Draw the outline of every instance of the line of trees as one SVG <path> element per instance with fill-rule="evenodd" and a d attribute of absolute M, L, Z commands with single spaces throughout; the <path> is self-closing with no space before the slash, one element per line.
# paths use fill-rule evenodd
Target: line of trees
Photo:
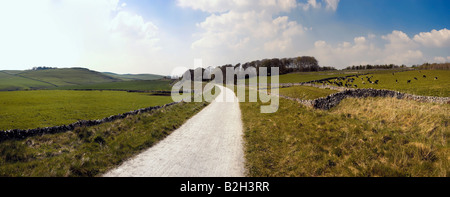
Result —
<path fill-rule="evenodd" d="M 450 70 L 450 63 L 435 63 L 429 64 L 431 63 L 427 63 L 423 64 L 419 66 L 413 66 L 413 68 L 417 68 L 416 67 L 420 69 L 429 70 Z"/>
<path fill-rule="evenodd" d="M 240 66 L 244 69 L 251 67 L 259 68 L 260 67 L 278 67 L 280 71 L 280 74 L 285 74 L 295 72 L 309 72 L 329 70 L 337 70 L 332 67 L 320 67 L 317 60 L 313 57 L 309 56 L 301 56 L 303 57 L 289 58 L 284 58 L 280 59 L 278 58 L 259 60 L 254 61 L 236 65 L 235 68 Z M 228 64 L 224 66 L 229 66 Z"/>
<path fill-rule="evenodd" d="M 364 65 L 354 66 L 356 65 L 350 66 L 345 68 L 345 70 L 359 70 L 376 69 L 391 69 L 402 68 L 406 68 L 406 65 L 402 65 L 400 66 L 393 64 L 378 65 L 374 65 L 366 64 L 368 65 Z"/>
<path fill-rule="evenodd" d="M 223 65 L 218 67 L 222 71 L 224 79 L 226 78 L 226 69 L 231 67 L 236 70 L 244 70 L 250 67 L 255 67 L 258 73 L 260 67 L 278 67 L 280 75 L 286 74 L 294 72 L 313 72 L 318 71 L 337 70 L 333 67 L 320 67 L 317 60 L 313 57 L 309 56 L 301 56 L 303 57 L 289 58 L 278 58 L 258 60 L 253 61 L 242 64 L 240 63 L 235 65 L 229 64 Z M 210 72 L 216 68 L 210 67 L 206 69 L 202 68 L 198 68 L 195 70 L 200 73 L 199 69 L 202 69 L 201 73 L 204 73 L 205 71 Z M 198 77 L 194 80 L 194 73 L 195 71 L 191 69 L 192 70 L 186 71 L 191 73 L 191 79 L 196 81 L 205 80 Z M 270 70 L 268 68 L 268 75 L 271 75 Z"/>
<path fill-rule="evenodd" d="M 54 69 L 58 69 L 55 67 L 47 67 L 43 66 L 41 67 L 34 67 L 30 70 L 35 70 L 33 71 L 40 70 L 45 70 Z"/>

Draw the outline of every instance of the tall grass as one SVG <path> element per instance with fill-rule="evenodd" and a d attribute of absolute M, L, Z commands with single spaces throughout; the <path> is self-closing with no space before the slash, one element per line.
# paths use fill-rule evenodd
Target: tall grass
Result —
<path fill-rule="evenodd" d="M 246 145 L 246 167 L 250 176 L 275 177 L 291 176 L 296 177 L 338 176 L 342 177 L 391 177 L 450 176 L 450 145 L 448 141 L 450 134 L 448 127 L 450 106 L 399 100 L 389 98 L 347 99 L 336 108 L 331 111 L 316 110 L 302 106 L 296 102 L 281 98 L 278 112 L 271 114 L 259 114 L 259 107 L 264 103 L 240 103 L 244 125 L 244 137 Z"/>

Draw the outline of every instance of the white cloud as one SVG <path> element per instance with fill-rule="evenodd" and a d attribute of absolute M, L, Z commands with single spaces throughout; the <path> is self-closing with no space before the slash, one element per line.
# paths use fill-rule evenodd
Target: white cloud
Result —
<path fill-rule="evenodd" d="M 210 13 L 227 12 L 232 10 L 237 11 L 245 11 L 250 10 L 263 11 L 274 13 L 280 12 L 284 11 L 285 12 L 289 11 L 297 6 L 296 0 L 177 0 L 177 4 L 181 7 L 190 8 L 195 10 L 199 10 Z"/>
<path fill-rule="evenodd" d="M 368 36 L 369 39 L 373 39 L 377 37 L 375 34 L 373 34 L 369 33 Z"/>
<path fill-rule="evenodd" d="M 244 61 L 254 58 L 265 58 L 269 56 L 279 55 L 285 52 L 290 52 L 295 42 L 295 38 L 303 34 L 308 29 L 294 21 L 290 20 L 288 16 L 282 14 L 289 11 L 297 6 L 295 1 L 287 0 L 274 0 L 254 1 L 248 0 L 246 1 L 213 1 L 205 4 L 201 4 L 202 1 L 179 1 L 180 5 L 211 12 L 221 10 L 227 10 L 231 10 L 221 13 L 212 13 L 202 22 L 196 25 L 203 31 L 194 35 L 196 39 L 192 44 L 192 49 L 203 57 L 211 57 L 212 61 L 205 61 L 217 65 L 223 63 L 233 63 L 222 55 L 227 53 L 227 56 Z M 223 5 L 223 7 L 215 7 L 218 5 Z M 251 6 L 248 6 L 251 1 Z"/>
<path fill-rule="evenodd" d="M 315 0 L 309 0 L 305 3 L 299 3 L 300 6 L 302 6 L 302 8 L 306 11 L 312 8 L 316 9 L 321 8 L 321 3 L 320 3 Z"/>
<path fill-rule="evenodd" d="M 434 57 L 434 61 L 437 63 L 444 63 L 448 61 L 447 59 L 449 58 L 441 57 Z"/>
<path fill-rule="evenodd" d="M 299 7 L 300 6 L 306 11 L 312 9 L 318 9 L 322 8 L 322 4 L 326 5 L 325 6 L 325 9 L 333 11 L 336 11 L 338 7 L 340 0 L 321 0 L 321 2 L 320 2 L 317 0 L 307 0 L 307 2 L 305 3 L 299 3 Z"/>
<path fill-rule="evenodd" d="M 402 49 L 415 47 L 416 45 L 413 40 L 410 39 L 408 35 L 401 31 L 395 30 L 390 34 L 382 36 L 382 39 L 389 41 L 388 45 L 385 47 L 390 49 L 397 50 Z"/>
<path fill-rule="evenodd" d="M 137 72 L 153 72 L 148 66 L 148 59 L 156 55 L 155 51 L 161 48 L 157 46 L 158 40 L 158 28 L 150 22 L 145 20 L 142 16 L 124 11 L 118 0 L 69 0 L 63 1 L 45 0 L 41 1 L 27 0 L 19 0 L 17 1 L 9 1 L 0 7 L 0 23 L 2 27 L 0 34 L 0 55 L 0 69 L 9 69 L 13 67 L 19 69 L 26 69 L 35 66 L 54 66 L 61 67 L 82 66 L 103 71 L 126 72 L 133 70 Z M 155 73 L 162 72 L 164 68 L 154 71 Z"/>
<path fill-rule="evenodd" d="M 420 34 L 414 36 L 414 41 L 415 41 L 428 47 L 450 47 L 450 30 L 449 30 L 445 28 L 444 29 L 437 31 L 438 30 L 433 30 L 430 32 L 426 32 L 418 33 Z"/>
<path fill-rule="evenodd" d="M 450 62 L 450 56 L 444 57 L 436 56 L 438 57 L 434 57 L 434 62 L 439 63 L 446 63 Z"/>
<path fill-rule="evenodd" d="M 111 22 L 110 30 L 115 33 L 119 34 L 125 38 L 129 39 L 142 40 L 151 40 L 155 38 L 158 29 L 153 23 L 144 21 L 143 17 L 136 14 L 132 14 L 121 10 Z"/>
<path fill-rule="evenodd" d="M 325 0 L 326 4 L 326 9 L 332 10 L 335 11 L 337 10 L 339 2 L 341 1 L 339 0 Z"/>
<path fill-rule="evenodd" d="M 410 65 L 425 61 L 424 53 L 416 47 L 419 46 L 403 32 L 399 31 L 394 31 L 391 33 L 380 37 L 387 43 L 382 47 L 377 47 L 375 40 L 372 39 L 377 36 L 369 34 L 367 37 L 356 37 L 353 39 L 353 43 L 345 42 L 340 43 L 336 46 L 329 44 L 325 41 L 320 40 L 314 43 L 314 48 L 305 52 L 300 54 L 306 54 L 315 56 L 319 61 L 320 64 L 326 66 L 334 66 L 338 68 L 342 68 L 353 65 L 368 64 L 391 64 L 391 63 L 400 65 L 405 64 Z"/>

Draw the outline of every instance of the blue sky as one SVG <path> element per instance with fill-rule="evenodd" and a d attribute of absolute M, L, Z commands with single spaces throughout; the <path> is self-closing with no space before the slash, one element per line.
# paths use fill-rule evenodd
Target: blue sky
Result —
<path fill-rule="evenodd" d="M 0 23 L 3 27 L 0 33 L 0 70 L 11 69 L 27 69 L 36 66 L 51 66 L 64 67 L 81 66 L 100 71 L 110 71 L 120 73 L 145 73 L 168 74 L 188 68 L 192 68 L 195 59 L 202 59 L 203 66 L 218 66 L 229 63 L 234 64 L 258 59 L 292 57 L 306 55 L 316 56 L 322 66 L 333 66 L 340 68 L 356 64 L 421 64 L 425 62 L 450 62 L 450 33 L 448 25 L 450 21 L 450 1 L 446 0 L 240 0 L 65 0 L 58 1 L 52 0 L 34 1 L 30 0 L 7 1 L 0 9 Z"/>
<path fill-rule="evenodd" d="M 450 16 L 449 11 L 450 5 L 450 1 L 446 0 L 364 0 L 344 0 L 340 2 L 340 8 L 335 15 L 337 20 L 343 24 L 347 23 L 357 25 L 379 33 L 388 33 L 394 29 L 400 30 L 410 34 L 415 34 L 433 29 L 441 29 L 446 28 L 449 23 L 450 25 Z"/>

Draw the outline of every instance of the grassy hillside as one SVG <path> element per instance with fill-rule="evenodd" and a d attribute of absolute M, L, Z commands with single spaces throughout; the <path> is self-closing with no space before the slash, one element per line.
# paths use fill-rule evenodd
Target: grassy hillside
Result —
<path fill-rule="evenodd" d="M 44 81 L 48 83 L 52 84 L 56 86 L 61 86 L 76 85 L 85 84 L 102 83 L 109 82 L 120 81 L 120 79 L 105 75 L 101 73 L 81 68 L 63 68 L 61 69 L 34 70 L 25 71 L 18 74 L 17 75 L 28 78 L 40 81 Z"/>
<path fill-rule="evenodd" d="M 364 74 L 369 72 L 372 73 L 381 73 L 392 72 L 392 70 L 386 71 L 388 70 L 365 70 L 355 71 L 341 70 L 337 70 L 335 71 L 331 71 L 309 72 L 300 72 L 292 73 L 281 75 L 279 75 L 279 83 L 299 83 L 306 82 L 328 78 L 343 77 L 351 75 L 360 74 Z M 270 82 L 271 78 L 272 77 L 264 77 L 263 80 Z M 246 82 L 248 83 L 248 78 Z"/>
<path fill-rule="evenodd" d="M 45 88 L 54 87 L 54 85 L 40 81 L 35 80 L 16 75 L 12 74 L 7 73 L 9 72 L 4 71 L 0 71 L 0 91 L 12 91 L 19 90 L 36 89 L 40 89 Z"/>
<path fill-rule="evenodd" d="M 365 88 L 386 89 L 399 91 L 407 93 L 421 95 L 429 96 L 450 97 L 450 70 L 415 70 L 413 71 L 399 72 L 395 73 L 391 72 L 376 73 L 367 75 L 362 75 L 358 77 L 359 78 L 354 77 L 355 81 L 351 83 L 353 88 L 355 84 L 358 88 Z M 372 77 L 370 81 L 374 82 L 378 79 L 378 84 L 370 83 L 366 77 Z M 345 81 L 340 81 L 343 82 L 345 85 Z M 407 81 L 410 80 L 410 83 Z"/>
<path fill-rule="evenodd" d="M 56 87 L 75 85 L 86 84 L 102 83 L 111 82 L 122 81 L 121 79 L 112 77 L 98 72 L 82 68 L 64 68 L 60 69 L 34 70 L 19 71 L 13 70 L 8 70 L 0 71 L 0 91 L 4 91 L 38 89 L 42 89 Z"/>
<path fill-rule="evenodd" d="M 161 105 L 173 102 L 171 97 L 163 96 L 152 96 L 148 94 L 140 93 L 132 93 L 112 91 L 79 91 L 57 90 L 40 90 L 38 91 L 22 91 L 0 92 L 0 130 L 15 129 L 29 129 L 33 128 L 55 126 L 72 123 L 81 120 L 90 120 L 99 119 L 113 115 L 147 107 Z"/>
<path fill-rule="evenodd" d="M 93 84 L 81 85 L 71 86 L 59 87 L 55 89 L 68 90 L 126 90 L 149 91 L 170 91 L 171 89 L 171 85 L 172 81 L 170 80 L 137 80 L 135 81 L 128 81 L 112 82 Z"/>
<path fill-rule="evenodd" d="M 102 73 L 104 74 L 111 77 L 118 78 L 125 81 L 142 80 L 158 80 L 164 78 L 164 76 L 151 74 L 119 74 L 107 72 Z"/>
<path fill-rule="evenodd" d="M 292 87 L 282 88 L 279 90 L 279 94 L 285 96 L 293 98 L 298 98 L 304 100 L 311 100 L 316 99 L 321 97 L 325 97 L 329 95 L 337 92 L 337 91 L 326 89 L 321 89 L 312 87 L 304 86 L 294 86 Z"/>
<path fill-rule="evenodd" d="M 262 103 L 240 103 L 244 128 L 246 167 L 250 176 L 275 177 L 292 176 L 296 177 L 339 176 L 418 176 L 450 176 L 450 145 L 448 141 L 449 131 L 448 127 L 450 106 L 386 98 L 346 99 L 336 108 L 331 111 L 317 110 L 302 106 L 296 102 L 281 98 L 278 112 L 271 114 L 262 114 L 259 110 Z"/>

